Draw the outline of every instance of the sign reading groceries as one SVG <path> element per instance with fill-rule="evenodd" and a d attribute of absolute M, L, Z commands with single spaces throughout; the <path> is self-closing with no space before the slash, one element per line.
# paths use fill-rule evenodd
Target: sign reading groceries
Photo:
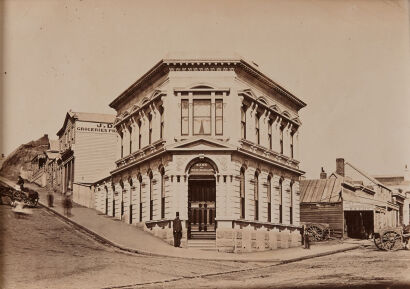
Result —
<path fill-rule="evenodd" d="M 113 127 L 113 124 L 107 123 L 87 122 L 83 122 L 77 121 L 76 124 L 76 128 L 77 132 L 83 132 L 102 133 L 116 133 L 116 131 Z"/>

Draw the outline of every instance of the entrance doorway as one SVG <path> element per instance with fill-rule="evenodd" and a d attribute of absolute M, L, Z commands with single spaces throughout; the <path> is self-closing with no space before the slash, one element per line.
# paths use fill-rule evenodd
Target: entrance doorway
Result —
<path fill-rule="evenodd" d="M 347 236 L 351 238 L 368 239 L 374 232 L 373 211 L 345 211 L 344 213 L 346 230 Z"/>

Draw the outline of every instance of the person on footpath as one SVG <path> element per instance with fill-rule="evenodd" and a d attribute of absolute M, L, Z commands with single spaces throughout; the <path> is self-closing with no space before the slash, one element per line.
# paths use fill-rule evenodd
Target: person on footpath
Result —
<path fill-rule="evenodd" d="M 306 225 L 302 226 L 304 227 L 303 230 L 304 248 L 306 249 L 310 249 L 310 243 L 308 231 L 306 229 Z"/>
<path fill-rule="evenodd" d="M 48 191 L 47 197 L 48 203 L 48 207 L 53 207 L 54 197 L 53 191 L 49 190 L 51 191 Z"/>
<path fill-rule="evenodd" d="M 182 236 L 182 224 L 180 219 L 179 218 L 179 212 L 176 212 L 176 217 L 173 221 L 173 229 L 174 243 L 174 247 L 180 247 L 181 240 Z"/>
<path fill-rule="evenodd" d="M 64 212 L 65 216 L 69 217 L 73 216 L 71 214 L 72 203 L 71 196 L 71 190 L 68 190 L 65 194 L 64 201 L 63 199 L 63 204 Z"/>

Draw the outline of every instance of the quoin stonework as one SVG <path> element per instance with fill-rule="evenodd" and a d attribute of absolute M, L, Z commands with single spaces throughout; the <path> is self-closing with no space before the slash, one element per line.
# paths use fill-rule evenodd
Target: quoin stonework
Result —
<path fill-rule="evenodd" d="M 117 141 L 115 169 L 95 184 L 95 206 L 97 210 L 131 224 L 137 224 L 168 242 L 173 243 L 171 221 L 178 211 L 183 222 L 183 233 L 182 246 L 187 246 L 196 239 L 216 240 L 216 246 L 221 251 L 252 251 L 300 246 L 299 179 L 303 173 L 299 168 L 299 132 L 301 125 L 298 113 L 306 104 L 262 73 L 257 66 L 239 58 L 235 59 L 163 59 L 109 104 L 118 112 L 114 124 L 117 134 Z"/>

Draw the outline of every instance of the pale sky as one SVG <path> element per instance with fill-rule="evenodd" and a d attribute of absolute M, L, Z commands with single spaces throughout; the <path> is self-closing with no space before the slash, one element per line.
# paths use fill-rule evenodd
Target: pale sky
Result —
<path fill-rule="evenodd" d="M 322 165 L 328 173 L 335 170 L 335 158 L 342 157 L 371 174 L 401 173 L 405 164 L 410 164 L 410 70 L 409 1 L 312 1 L 219 1 L 105 1 L 101 0 L 43 1 L 2 1 L 3 43 L 1 74 L 1 135 L 0 152 L 8 154 L 20 144 L 40 137 L 46 133 L 54 139 L 68 110 L 93 112 L 116 113 L 107 105 L 138 78 L 168 53 L 185 51 L 191 54 L 213 52 L 236 53 L 256 63 L 263 72 L 307 103 L 300 113 L 302 123 L 300 143 L 301 169 L 307 172 L 306 177 L 318 177 Z"/>

